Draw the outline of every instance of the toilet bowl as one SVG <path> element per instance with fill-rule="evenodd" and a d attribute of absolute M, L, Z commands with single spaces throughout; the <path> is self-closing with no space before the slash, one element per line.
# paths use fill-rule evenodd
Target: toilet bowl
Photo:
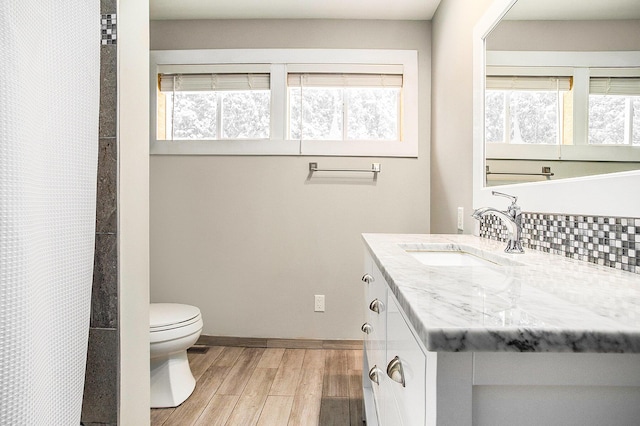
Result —
<path fill-rule="evenodd" d="M 200 335 L 203 324 L 200 311 L 197 307 L 182 304 L 166 303 L 150 303 L 150 330 L 151 408 L 177 407 L 191 395 L 195 387 L 195 380 L 189 366 L 187 355 L 187 349 L 195 343 Z"/>

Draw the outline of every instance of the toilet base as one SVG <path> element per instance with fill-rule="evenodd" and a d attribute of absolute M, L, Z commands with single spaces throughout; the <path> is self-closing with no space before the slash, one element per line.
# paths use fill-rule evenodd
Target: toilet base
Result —
<path fill-rule="evenodd" d="M 151 370 L 151 408 L 161 408 L 176 407 L 186 400 L 194 390 L 196 382 L 190 369 L 186 349 L 169 355 L 161 357 L 151 358 L 150 362 Z"/>

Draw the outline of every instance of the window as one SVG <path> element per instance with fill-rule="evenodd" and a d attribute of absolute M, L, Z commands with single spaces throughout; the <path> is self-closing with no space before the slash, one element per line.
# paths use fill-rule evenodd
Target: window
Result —
<path fill-rule="evenodd" d="M 417 131 L 418 127 L 417 52 L 397 50 L 248 49 L 236 50 L 151 51 L 152 97 L 151 154 L 316 155 L 343 155 L 417 157 L 418 148 Z"/>
<path fill-rule="evenodd" d="M 296 74 L 288 74 L 289 121 L 290 139 L 332 140 L 400 140 L 400 98 L 402 86 L 402 74 L 379 75 L 375 74 Z"/>
<path fill-rule="evenodd" d="M 560 144 L 564 133 L 564 101 L 571 87 L 571 77 L 505 76 L 487 76 L 485 114 L 486 141 L 492 143 L 529 144 L 540 144 L 555 145 Z"/>
<path fill-rule="evenodd" d="M 168 74 L 164 73 L 159 75 L 158 112 L 158 139 L 163 140 L 189 139 L 198 140 L 242 139 L 269 139 L 269 118 L 271 94 L 269 90 L 269 74 Z"/>
<path fill-rule="evenodd" d="M 270 74 L 159 74 L 158 111 L 158 140 L 209 140 L 232 139 L 268 139 L 270 123 Z"/>
<path fill-rule="evenodd" d="M 640 146 L 640 78 L 623 78 L 591 77 L 589 84 L 589 144 L 615 145 L 631 145 Z"/>
<path fill-rule="evenodd" d="M 554 52 L 490 51 L 486 51 L 485 109 L 485 158 L 500 159 L 634 162 L 640 161 L 640 51 L 606 52 Z"/>

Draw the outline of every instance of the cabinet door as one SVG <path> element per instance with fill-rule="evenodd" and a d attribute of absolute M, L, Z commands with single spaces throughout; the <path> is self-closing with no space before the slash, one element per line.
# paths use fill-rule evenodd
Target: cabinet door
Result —
<path fill-rule="evenodd" d="M 385 374 L 389 388 L 391 388 L 395 400 L 404 426 L 424 426 L 426 413 L 425 401 L 425 389 L 426 357 L 400 310 L 393 294 L 389 290 L 387 308 L 387 357 L 385 367 Z M 404 385 L 392 379 L 400 380 L 404 378 Z M 390 370 L 391 376 L 386 373 Z"/>

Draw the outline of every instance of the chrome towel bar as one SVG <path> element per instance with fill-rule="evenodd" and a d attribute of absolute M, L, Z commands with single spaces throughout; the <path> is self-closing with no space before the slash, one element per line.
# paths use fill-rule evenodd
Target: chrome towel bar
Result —
<path fill-rule="evenodd" d="M 551 171 L 551 167 L 542 167 L 541 173 L 532 173 L 510 172 L 494 172 L 490 171 L 489 166 L 486 166 L 486 175 L 509 175 L 532 176 L 541 176 L 550 177 L 555 175 Z"/>
<path fill-rule="evenodd" d="M 318 162 L 309 162 L 309 171 L 312 172 L 368 172 L 376 174 L 381 172 L 381 163 L 372 163 L 371 169 L 344 169 L 336 168 L 326 169 L 328 168 L 320 169 L 318 167 Z"/>

